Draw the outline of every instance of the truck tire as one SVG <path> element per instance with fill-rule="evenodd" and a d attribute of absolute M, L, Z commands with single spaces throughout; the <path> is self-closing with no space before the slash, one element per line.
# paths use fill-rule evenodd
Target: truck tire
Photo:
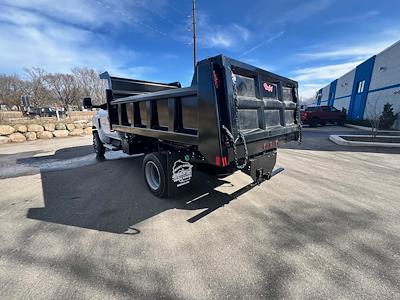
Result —
<path fill-rule="evenodd" d="M 338 120 L 337 123 L 338 126 L 344 126 L 345 120 L 343 117 L 342 119 Z"/>
<path fill-rule="evenodd" d="M 96 154 L 96 158 L 99 159 L 104 159 L 105 149 L 104 145 L 100 139 L 98 134 L 95 130 L 93 133 L 93 144 L 94 150 Z"/>
<path fill-rule="evenodd" d="M 168 197 L 168 187 L 167 168 L 166 157 L 161 153 L 149 153 L 144 158 L 142 167 L 145 181 L 147 186 L 151 192 L 153 194 L 158 197 L 163 198 Z"/>
<path fill-rule="evenodd" d="M 318 118 L 313 118 L 310 122 L 310 127 L 317 127 L 319 122 Z"/>

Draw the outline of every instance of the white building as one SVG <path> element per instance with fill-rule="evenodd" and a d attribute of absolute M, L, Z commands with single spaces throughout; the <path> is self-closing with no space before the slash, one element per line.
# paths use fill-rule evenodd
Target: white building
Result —
<path fill-rule="evenodd" d="M 314 105 L 324 105 L 333 106 L 340 110 L 347 109 L 348 119 L 358 120 L 371 118 L 374 115 L 379 115 L 382 113 L 384 104 L 388 103 L 392 104 L 395 112 L 400 112 L 400 41 L 393 45 L 359 65 L 354 69 L 328 85 L 317 92 Z M 400 119 L 399 117 L 394 126 L 394 128 L 400 129 Z"/>

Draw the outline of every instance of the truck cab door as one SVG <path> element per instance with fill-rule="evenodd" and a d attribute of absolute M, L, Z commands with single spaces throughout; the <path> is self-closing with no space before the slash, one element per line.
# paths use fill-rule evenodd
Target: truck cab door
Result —
<path fill-rule="evenodd" d="M 98 115 L 98 124 L 96 124 L 96 125 L 100 139 L 105 143 L 110 143 L 112 138 L 113 139 L 120 139 L 118 133 L 114 131 L 111 131 L 110 127 L 110 123 L 108 113 L 106 110 L 99 110 Z"/>

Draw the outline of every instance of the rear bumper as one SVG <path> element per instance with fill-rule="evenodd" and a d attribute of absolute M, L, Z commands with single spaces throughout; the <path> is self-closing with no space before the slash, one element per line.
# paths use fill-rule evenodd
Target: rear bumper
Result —
<path fill-rule="evenodd" d="M 256 157 L 267 151 L 274 150 L 278 148 L 282 144 L 293 141 L 298 141 L 300 133 L 298 125 L 297 124 L 292 126 L 280 129 L 283 131 L 277 133 L 280 135 L 265 136 L 261 136 L 261 139 L 257 140 L 252 139 L 252 137 L 246 136 L 246 143 L 249 157 Z M 243 143 L 237 144 L 237 157 L 242 160 L 245 156 L 245 153 Z M 227 148 L 228 158 L 228 164 L 234 163 L 234 153 L 232 147 Z"/>

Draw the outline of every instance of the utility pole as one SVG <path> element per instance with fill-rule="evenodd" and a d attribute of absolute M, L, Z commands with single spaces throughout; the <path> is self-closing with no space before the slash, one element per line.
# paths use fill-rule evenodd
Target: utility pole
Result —
<path fill-rule="evenodd" d="M 196 23 L 195 4 L 195 0 L 192 0 L 192 11 L 193 29 L 193 54 L 194 70 L 196 67 L 197 60 L 196 58 L 197 54 L 196 43 Z"/>

